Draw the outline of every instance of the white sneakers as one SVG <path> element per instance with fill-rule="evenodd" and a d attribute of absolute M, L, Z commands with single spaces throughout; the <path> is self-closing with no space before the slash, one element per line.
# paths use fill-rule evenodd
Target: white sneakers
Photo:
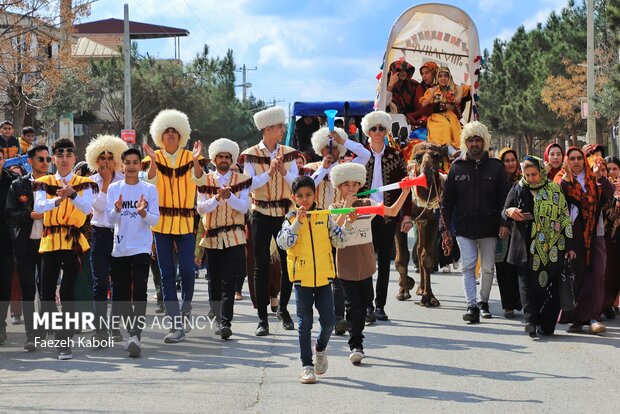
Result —
<path fill-rule="evenodd" d="M 125 351 L 129 353 L 130 357 L 135 358 L 140 357 L 141 353 L 141 346 L 140 341 L 137 336 L 130 336 L 127 341 L 124 347 Z"/>
<path fill-rule="evenodd" d="M 315 372 L 314 367 L 310 366 L 306 366 L 302 368 L 302 373 L 300 377 L 300 382 L 303 384 L 312 384 L 316 382 Z"/>
<path fill-rule="evenodd" d="M 361 363 L 362 359 L 366 358 L 365 357 L 363 350 L 357 348 L 353 350 L 353 351 L 349 356 L 349 358 L 352 364 L 357 365 Z"/>
<path fill-rule="evenodd" d="M 326 354 L 326 350 L 320 352 L 316 351 L 316 347 L 315 345 L 313 360 L 316 375 L 324 375 L 328 368 L 328 362 Z"/>

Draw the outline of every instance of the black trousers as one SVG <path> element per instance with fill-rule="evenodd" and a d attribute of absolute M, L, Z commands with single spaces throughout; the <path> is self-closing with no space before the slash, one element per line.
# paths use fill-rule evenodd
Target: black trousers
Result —
<path fill-rule="evenodd" d="M 345 304 L 344 291 L 341 279 L 337 278 L 333 278 L 333 286 L 334 304 L 335 314 L 336 320 L 345 319 Z M 336 249 L 332 247 L 332 253 L 334 261 L 334 269 L 336 269 Z"/>
<path fill-rule="evenodd" d="M 245 245 L 240 245 L 222 249 L 206 249 L 210 282 L 208 287 L 209 291 L 210 304 L 211 310 L 215 313 L 217 320 L 221 325 L 230 327 L 233 318 L 234 298 L 236 285 L 239 275 L 243 275 L 246 271 L 245 266 Z"/>
<path fill-rule="evenodd" d="M 93 281 L 93 291 L 95 322 L 96 331 L 101 332 L 106 329 L 102 322 L 107 319 L 108 299 L 108 293 L 110 289 L 111 267 L 111 254 L 113 249 L 114 233 L 113 229 L 94 226 L 92 228 L 92 237 L 90 257 L 91 272 Z M 116 314 L 115 310 L 115 306 L 112 300 L 112 315 Z"/>
<path fill-rule="evenodd" d="M 522 267 L 518 269 L 519 277 L 519 285 L 521 300 L 525 317 L 527 323 L 534 323 L 544 334 L 551 334 L 554 332 L 560 310 L 559 295 L 558 275 L 549 275 L 549 284 L 543 289 L 539 284 L 538 277 L 528 268 Z"/>
<path fill-rule="evenodd" d="M 496 262 L 496 273 L 502 304 L 502 309 L 521 310 L 522 306 L 520 297 L 519 284 L 518 267 L 504 261 L 500 262 Z"/>
<path fill-rule="evenodd" d="M 372 278 L 368 278 L 361 281 L 353 281 L 341 280 L 344 291 L 346 314 L 346 319 L 349 323 L 350 327 L 349 332 L 350 338 L 348 342 L 350 350 L 359 349 L 363 349 L 363 330 L 365 325 L 365 321 L 367 304 L 372 302 L 374 294 L 372 280 Z"/>
<path fill-rule="evenodd" d="M 147 253 L 143 253 L 130 256 L 118 257 L 111 257 L 111 275 L 113 287 L 113 301 L 115 304 L 117 314 L 122 317 L 126 324 L 127 330 L 130 336 L 137 336 L 140 340 L 142 331 L 142 325 L 140 321 L 144 319 L 146 313 L 147 301 L 147 291 L 148 279 L 150 267 L 151 255 Z M 125 327 L 121 325 L 117 328 Z"/>
<path fill-rule="evenodd" d="M 394 247 L 394 240 L 397 223 L 394 219 L 386 223 L 383 217 L 377 215 L 372 221 L 371 225 L 372 231 L 374 248 L 377 255 L 378 265 L 378 272 L 376 285 L 375 306 L 382 309 L 386 304 L 390 270 L 391 259 Z M 372 307 L 372 302 L 367 305 Z"/>
<path fill-rule="evenodd" d="M 62 278 L 60 288 L 60 297 L 63 313 L 75 313 L 74 294 L 76 280 L 81 268 L 81 255 L 72 250 L 55 250 L 57 251 L 47 252 L 42 254 L 41 290 L 42 309 L 43 313 L 57 312 L 55 297 L 56 288 L 61 269 L 62 271 Z M 74 332 L 73 327 L 66 327 L 55 332 L 55 339 L 60 340 L 72 339 Z"/>
<path fill-rule="evenodd" d="M 260 320 L 266 322 L 268 317 L 267 308 L 269 303 L 268 284 L 268 280 L 270 253 L 270 243 L 272 238 L 276 238 L 278 233 L 282 227 L 283 217 L 273 217 L 254 212 L 252 218 L 253 254 L 254 252 L 254 283 L 256 294 L 256 306 L 258 314 Z M 280 307 L 283 311 L 287 307 L 292 291 L 292 284 L 288 276 L 286 254 L 284 250 L 278 249 L 281 261 L 281 278 Z"/>
<path fill-rule="evenodd" d="M 33 240 L 31 239 L 25 249 L 15 252 L 16 269 L 18 274 L 21 292 L 22 309 L 24 320 L 25 333 L 28 338 L 32 337 L 36 335 L 33 328 L 34 306 L 34 302 L 37 290 L 41 293 L 41 269 L 42 255 L 38 253 L 40 243 L 40 239 Z"/>
<path fill-rule="evenodd" d="M 4 251 L 0 251 L 0 326 L 0 330 L 6 329 L 6 321 L 10 299 L 12 277 L 14 262 L 13 254 L 12 250 L 9 248 Z"/>

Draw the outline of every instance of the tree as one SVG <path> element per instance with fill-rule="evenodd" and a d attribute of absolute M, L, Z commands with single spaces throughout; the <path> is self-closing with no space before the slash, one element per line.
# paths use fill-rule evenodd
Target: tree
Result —
<path fill-rule="evenodd" d="M 60 12 L 55 12 L 54 2 L 50 0 L 14 0 L 0 5 L 0 90 L 6 94 L 1 99 L 2 105 L 12 118 L 17 130 L 22 128 L 26 114 L 49 105 L 66 72 L 80 71 L 80 64 L 72 57 L 71 48 L 67 46 L 69 32 L 75 18 L 88 15 L 90 2 L 85 0 L 77 2 L 72 8 L 70 1 L 61 0 Z"/>

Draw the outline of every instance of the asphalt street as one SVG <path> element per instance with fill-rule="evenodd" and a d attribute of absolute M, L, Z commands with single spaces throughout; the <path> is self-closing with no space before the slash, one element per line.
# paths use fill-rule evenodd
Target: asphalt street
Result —
<path fill-rule="evenodd" d="M 163 343 L 164 330 L 147 330 L 143 335 L 143 353 L 140 359 L 129 359 L 120 342 L 110 349 L 76 348 L 73 361 L 58 361 L 53 350 L 23 351 L 23 326 L 9 326 L 9 340 L 0 350 L 0 413 L 65 412 L 88 413 L 119 412 L 140 413 L 249 412 L 253 413 L 310 412 L 364 413 L 377 412 L 456 412 L 489 413 L 508 412 L 617 413 L 620 406 L 620 320 L 607 322 L 608 333 L 598 336 L 565 333 L 567 325 L 559 325 L 556 337 L 532 340 L 524 333 L 522 313 L 514 321 L 503 318 L 497 285 L 493 285 L 491 307 L 494 318 L 469 326 L 461 320 L 464 307 L 460 272 L 433 274 L 433 289 L 441 304 L 441 308 L 423 308 L 417 305 L 417 297 L 402 303 L 395 299 L 397 274 L 392 272 L 387 309 L 390 320 L 366 328 L 365 349 L 367 357 L 360 366 L 353 366 L 348 359 L 347 338 L 333 336 L 328 347 L 329 369 L 314 385 L 301 385 L 298 380 L 301 369 L 296 331 L 284 331 L 275 318 L 271 317 L 271 336 L 255 337 L 256 318 L 246 289 L 244 301 L 236 302 L 232 338 L 224 343 L 209 329 L 195 329 L 184 343 L 173 345 Z M 196 283 L 195 314 L 205 314 L 206 281 L 202 277 Z M 155 304 L 152 300 L 147 315 L 154 316 Z M 154 292 L 151 284 L 150 301 Z"/>

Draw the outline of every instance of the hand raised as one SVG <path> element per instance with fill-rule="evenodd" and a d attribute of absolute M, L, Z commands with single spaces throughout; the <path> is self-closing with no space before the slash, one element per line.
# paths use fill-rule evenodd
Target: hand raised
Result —
<path fill-rule="evenodd" d="M 120 194 L 118 200 L 117 199 L 114 203 L 115 211 L 120 213 L 121 212 L 122 204 L 122 194 Z"/>
<path fill-rule="evenodd" d="M 199 140 L 197 140 L 194 144 L 192 154 L 194 162 L 195 161 L 199 159 L 199 158 L 202 154 L 202 148 L 203 150 L 202 142 Z"/>
<path fill-rule="evenodd" d="M 152 147 L 149 146 L 148 143 L 144 143 L 146 144 L 143 144 L 143 149 L 145 154 L 150 157 L 153 162 L 156 158 L 156 156 L 155 152 Z"/>

